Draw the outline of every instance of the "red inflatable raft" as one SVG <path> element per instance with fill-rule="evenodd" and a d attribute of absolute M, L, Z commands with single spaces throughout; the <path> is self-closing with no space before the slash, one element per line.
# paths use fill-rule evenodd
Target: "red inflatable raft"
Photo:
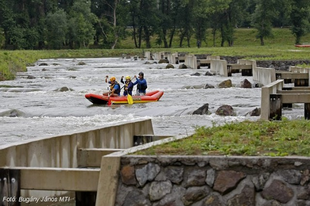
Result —
<path fill-rule="evenodd" d="M 91 94 L 86 94 L 85 97 L 86 98 L 91 102 L 94 104 L 107 104 L 110 98 L 111 103 L 114 104 L 126 104 L 128 103 L 127 96 L 111 97 L 95 94 L 93 94 L 89 93 Z M 157 90 L 155 91 L 154 91 L 146 93 L 146 95 L 142 96 L 132 96 L 133 102 L 134 103 L 144 103 L 158 101 L 162 96 L 164 92 L 162 91 Z"/>
<path fill-rule="evenodd" d="M 305 45 L 307 44 L 303 45 L 295 45 L 295 47 L 309 48 L 310 46 L 309 44 Z"/>

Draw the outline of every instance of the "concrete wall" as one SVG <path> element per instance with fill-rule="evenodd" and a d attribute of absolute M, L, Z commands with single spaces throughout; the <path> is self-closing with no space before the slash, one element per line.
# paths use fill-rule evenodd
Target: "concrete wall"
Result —
<path fill-rule="evenodd" d="M 169 53 L 171 54 L 167 54 L 166 56 L 170 64 L 176 64 L 177 63 L 177 59 L 178 55 L 177 53 L 172 53 L 174 54 Z"/>
<path fill-rule="evenodd" d="M 257 83 L 259 83 L 263 85 L 267 85 L 276 80 L 275 68 L 267 68 L 257 67 L 253 67 L 253 81 Z"/>
<path fill-rule="evenodd" d="M 78 167 L 77 153 L 79 148 L 110 148 L 125 149 L 133 146 L 133 135 L 150 134 L 148 135 L 154 134 L 152 123 L 150 119 L 143 119 L 145 120 L 129 121 L 80 133 L 68 134 L 60 136 L 45 138 L 39 138 L 25 142 L 6 145 L 0 147 L 0 167 L 34 167 L 47 168 L 45 167 L 54 168 L 74 168 Z M 49 196 L 49 197 L 67 194 L 65 192 L 28 190 L 24 190 L 20 193 L 22 197 L 42 197 Z M 51 182 L 53 177 L 45 177 L 49 178 Z M 60 181 L 58 179 L 54 179 L 54 181 Z"/>
<path fill-rule="evenodd" d="M 284 85 L 284 80 L 277 80 L 261 88 L 261 119 L 264 120 L 269 120 L 270 108 L 270 94 L 276 94 L 278 90 L 282 90 L 282 89 Z"/>
<path fill-rule="evenodd" d="M 151 52 L 149 51 L 145 51 L 145 55 L 144 56 L 149 60 L 151 60 Z"/>
<path fill-rule="evenodd" d="M 207 56 L 207 60 L 220 60 L 220 56 Z"/>
<path fill-rule="evenodd" d="M 52 167 L 73 168 L 77 167 L 77 148 L 110 148 L 125 149 L 133 146 L 133 136 L 141 134 L 153 134 L 153 128 L 151 120 L 147 119 L 148 120 L 130 121 L 119 124 L 104 127 L 93 130 L 80 133 L 69 134 L 60 136 L 45 138 L 40 138 L 22 143 L 16 143 L 5 145 L 0 147 L 0 167 L 8 166 L 9 167 Z"/>
<path fill-rule="evenodd" d="M 252 69 L 254 69 L 257 65 L 256 64 L 256 60 L 252 60 L 238 59 L 237 62 L 237 64 L 244 65 L 252 65 Z"/>
<path fill-rule="evenodd" d="M 118 206 L 129 205 L 150 205 L 154 206 L 171 205 L 176 205 L 180 206 L 189 205 L 197 206 L 208 205 L 281 205 L 285 206 L 300 205 L 310 205 L 309 189 L 308 185 L 310 176 L 309 173 L 310 163 L 309 158 L 297 157 L 271 158 L 273 157 L 241 157 L 209 156 L 124 156 L 120 158 L 119 184 L 117 190 L 116 200 L 114 205 Z"/>
<path fill-rule="evenodd" d="M 197 57 L 193 55 L 186 55 L 185 58 L 185 62 L 184 64 L 188 67 L 192 68 L 193 69 L 197 69 Z"/>
<path fill-rule="evenodd" d="M 294 66 L 290 66 L 289 69 L 289 71 L 297 73 L 308 73 L 309 74 L 308 78 L 310 81 L 310 68 L 305 68 Z"/>
<path fill-rule="evenodd" d="M 154 60 L 160 60 L 164 58 L 165 56 L 165 52 L 157 52 L 155 53 L 154 54 Z"/>
<path fill-rule="evenodd" d="M 210 69 L 211 72 L 215 74 L 227 77 L 228 76 L 227 67 L 227 61 L 225 60 L 211 60 Z"/>
<path fill-rule="evenodd" d="M 290 72 L 305 73 L 309 73 L 310 69 L 310 68 L 306 68 L 294 66 L 290 66 L 289 69 Z"/>

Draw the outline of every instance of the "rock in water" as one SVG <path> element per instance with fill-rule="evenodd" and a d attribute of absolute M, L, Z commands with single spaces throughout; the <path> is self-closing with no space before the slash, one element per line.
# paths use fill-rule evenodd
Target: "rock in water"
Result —
<path fill-rule="evenodd" d="M 200 115 L 210 114 L 210 111 L 208 110 L 209 104 L 207 103 L 205 104 L 193 112 L 193 114 Z"/>
<path fill-rule="evenodd" d="M 222 116 L 236 116 L 236 115 L 232 106 L 228 105 L 223 105 L 221 106 L 217 109 L 216 114 Z"/>

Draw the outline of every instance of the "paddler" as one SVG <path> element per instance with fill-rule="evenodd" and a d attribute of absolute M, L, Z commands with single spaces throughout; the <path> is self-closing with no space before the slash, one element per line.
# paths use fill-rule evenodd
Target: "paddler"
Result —
<path fill-rule="evenodd" d="M 126 96 L 129 94 L 130 95 L 132 95 L 133 86 L 134 86 L 131 80 L 131 77 L 130 76 L 126 76 L 125 79 L 125 83 L 123 79 L 124 77 L 123 75 L 121 78 L 121 81 L 124 85 L 124 90 L 123 95 Z"/>
<path fill-rule="evenodd" d="M 138 77 L 135 76 L 137 75 L 133 76 L 136 78 L 136 82 L 133 83 L 133 85 L 136 85 L 137 83 L 137 94 L 135 95 L 142 96 L 146 94 L 147 84 L 146 80 L 144 78 L 144 73 L 142 72 L 140 72 Z"/>
<path fill-rule="evenodd" d="M 111 97 L 115 97 L 120 96 L 120 93 L 121 89 L 119 83 L 117 82 L 115 76 L 111 77 L 109 81 L 108 80 L 109 77 L 107 76 L 106 75 L 105 82 L 110 84 L 109 89 L 109 91 L 102 94 L 105 96 L 109 96 L 110 95 Z"/>

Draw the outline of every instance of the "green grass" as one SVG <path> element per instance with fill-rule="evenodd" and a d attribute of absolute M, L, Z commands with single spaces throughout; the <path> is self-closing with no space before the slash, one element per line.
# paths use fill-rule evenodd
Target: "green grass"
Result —
<path fill-rule="evenodd" d="M 184 139 L 149 148 L 149 149 L 137 152 L 138 155 L 225 155 L 248 156 L 310 156 L 310 125 L 308 120 L 293 120 L 293 121 L 285 119 L 281 121 L 261 121 L 253 122 L 247 121 L 239 123 L 230 123 L 220 126 L 215 125 L 212 127 L 197 127 L 194 135 L 191 136 Z"/>
<path fill-rule="evenodd" d="M 309 121 L 303 120 L 297 120 L 291 121 L 286 120 L 278 122 L 276 121 L 271 122 L 267 121 L 232 123 L 228 123 L 222 126 L 215 125 L 211 128 L 201 127 L 197 127 L 194 135 L 185 139 L 154 147 L 138 153 L 139 154 L 154 155 L 167 154 L 171 155 L 175 154 L 180 155 L 250 155 L 282 156 L 291 155 L 310 156 L 310 126 Z M 193 54 L 208 54 L 224 56 L 241 56 L 249 59 L 262 60 L 304 60 L 309 59 L 310 53 L 310 48 L 295 48 L 294 43 L 295 39 L 289 29 L 274 29 L 274 38 L 266 39 L 265 46 L 260 46 L 259 40 L 255 38 L 256 32 L 254 29 L 236 29 L 234 47 L 220 47 L 220 39 L 218 34 L 216 40 L 216 47 L 211 46 L 213 45 L 210 31 L 208 31 L 207 41 L 202 43 L 202 47 L 198 49 L 196 46 L 196 40 L 192 38 L 190 47 L 185 46 L 180 49 L 178 37 L 174 39 L 173 48 L 165 48 L 155 44 L 155 38 L 151 39 L 153 48 L 149 49 L 135 49 L 133 41 L 130 37 L 122 41 L 118 49 L 113 50 L 105 49 L 61 50 L 25 51 L 0 51 L 0 80 L 14 79 L 15 73 L 19 71 L 26 71 L 26 65 L 30 65 L 40 59 L 49 58 L 59 58 L 118 57 L 123 54 L 138 55 L 144 51 L 159 52 L 157 51 L 180 52 L 187 52 Z M 310 42 L 310 35 L 303 37 L 303 42 Z"/>
<path fill-rule="evenodd" d="M 151 41 L 152 49 L 146 49 L 155 52 L 161 51 L 176 52 L 187 52 L 193 54 L 209 54 L 223 56 L 240 56 L 248 59 L 263 60 L 302 60 L 309 59 L 310 53 L 310 48 L 296 48 L 294 44 L 295 38 L 288 28 L 277 28 L 273 29 L 274 37 L 265 39 L 265 46 L 261 46 L 259 39 L 256 38 L 256 30 L 251 28 L 247 29 L 236 29 L 235 34 L 234 47 L 228 47 L 226 42 L 225 46 L 220 48 L 220 37 L 217 33 L 216 40 L 216 45 L 214 48 L 210 29 L 208 30 L 207 41 L 202 43 L 202 47 L 198 49 L 196 46 L 196 39 L 192 38 L 190 43 L 191 47 L 187 47 L 186 42 L 184 42 L 183 47 L 179 47 L 179 39 L 177 35 L 174 40 L 171 48 L 163 48 L 163 45 L 155 45 L 156 37 L 153 37 Z M 122 41 L 120 47 L 125 48 L 131 48 L 132 50 L 134 44 L 132 38 L 128 38 Z M 310 42 L 310 33 L 302 38 L 302 42 Z M 146 50 L 144 45 L 144 50 Z"/>
<path fill-rule="evenodd" d="M 188 47 L 184 44 L 182 48 L 179 47 L 179 40 L 177 35 L 173 42 L 173 48 L 163 48 L 162 45 L 155 45 L 156 37 L 152 37 L 152 49 L 147 49 L 145 47 L 138 49 L 134 48 L 133 38 L 129 37 L 121 42 L 118 46 L 119 49 L 92 49 L 70 50 L 49 50 L 31 51 L 27 50 L 17 51 L 0 51 L 0 80 L 7 80 L 14 79 L 16 71 L 26 71 L 26 65 L 31 65 L 39 59 L 46 58 L 77 58 L 100 57 L 118 57 L 124 54 L 137 55 L 141 54 L 145 51 L 158 52 L 158 51 L 177 52 L 187 52 L 193 54 L 207 54 L 223 56 L 239 56 L 247 59 L 264 60 L 304 60 L 309 59 L 310 53 L 310 48 L 295 48 L 294 43 L 295 39 L 288 28 L 282 29 L 277 29 L 273 29 L 274 33 L 274 38 L 265 39 L 265 46 L 260 46 L 259 40 L 255 38 L 256 33 L 256 29 L 236 29 L 235 34 L 235 42 L 233 47 L 220 47 L 220 38 L 218 33 L 216 37 L 216 45 L 214 48 L 210 29 L 208 32 L 206 42 L 202 42 L 202 47 L 198 49 L 196 46 L 196 42 L 195 38 L 192 38 L 190 43 L 192 47 Z M 309 42 L 310 34 L 303 37 L 303 42 Z"/>
<path fill-rule="evenodd" d="M 241 28 L 235 29 L 234 38 L 234 47 L 258 46 L 260 46 L 260 40 L 256 38 L 257 30 L 252 28 Z M 280 46 L 278 45 L 294 46 L 295 41 L 295 37 L 288 28 L 273 28 L 273 38 L 265 38 L 265 45 L 268 46 Z M 119 48 L 132 49 L 134 48 L 134 43 L 133 38 L 129 37 L 126 39 L 121 41 Z M 203 41 L 201 45 L 203 47 L 213 47 L 213 39 L 210 28 L 207 33 L 206 41 Z M 172 48 L 180 48 L 179 44 L 180 40 L 179 36 L 175 36 L 172 43 Z M 156 45 L 156 36 L 151 37 L 151 44 L 153 48 L 163 48 L 163 45 Z M 220 33 L 217 31 L 215 42 L 215 47 L 220 47 L 221 41 Z M 191 39 L 190 44 L 191 47 L 196 47 L 196 40 L 193 35 Z M 302 42 L 310 42 L 310 34 L 305 35 L 307 36 L 302 37 Z M 186 40 L 183 40 L 183 48 L 188 48 Z M 223 45 L 227 47 L 227 42 Z M 145 44 L 141 47 L 145 48 Z"/>
<path fill-rule="evenodd" d="M 26 66 L 32 64 L 40 59 L 51 58 L 87 58 L 106 57 L 121 56 L 122 53 L 135 54 L 142 51 L 129 49 L 125 50 L 112 50 L 90 49 L 84 49 L 82 50 L 26 50 L 8 51 L 4 50 L 0 51 L 0 80 L 9 80 L 14 79 L 16 72 L 22 71 L 26 71 Z"/>

